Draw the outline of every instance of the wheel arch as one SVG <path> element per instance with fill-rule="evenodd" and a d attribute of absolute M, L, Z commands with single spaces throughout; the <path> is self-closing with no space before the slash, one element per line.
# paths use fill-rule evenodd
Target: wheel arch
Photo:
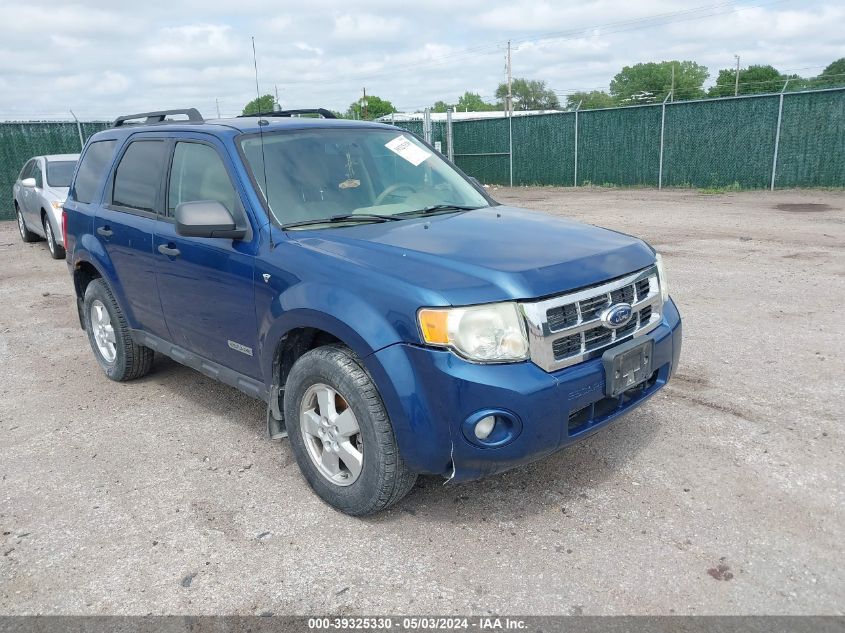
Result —
<path fill-rule="evenodd" d="M 84 331 L 85 328 L 84 312 L 83 308 L 85 293 L 88 286 L 94 279 L 105 278 L 100 269 L 88 259 L 77 259 L 73 265 L 72 276 L 73 283 L 76 296 L 77 309 L 80 326 Z"/>

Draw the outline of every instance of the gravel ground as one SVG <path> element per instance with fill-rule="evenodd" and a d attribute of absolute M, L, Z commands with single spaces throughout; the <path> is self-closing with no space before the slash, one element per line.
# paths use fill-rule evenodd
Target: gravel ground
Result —
<path fill-rule="evenodd" d="M 845 607 L 845 494 L 843 415 L 845 259 L 845 196 L 842 192 L 790 191 L 706 195 L 689 191 L 523 188 L 492 190 L 497 199 L 641 235 L 665 254 L 673 293 L 684 318 L 685 345 L 680 372 L 669 387 L 616 425 L 545 461 L 478 482 L 451 487 L 427 477 L 393 510 L 365 520 L 343 516 L 322 504 L 303 483 L 288 444 L 265 440 L 263 405 L 162 357 L 151 375 L 134 383 L 114 384 L 103 376 L 76 321 L 72 289 L 64 262 L 50 260 L 44 243 L 22 244 L 12 222 L 0 222 L 0 478 L 0 613 L 7 614 L 515 613 L 522 614 L 842 614 Z"/>

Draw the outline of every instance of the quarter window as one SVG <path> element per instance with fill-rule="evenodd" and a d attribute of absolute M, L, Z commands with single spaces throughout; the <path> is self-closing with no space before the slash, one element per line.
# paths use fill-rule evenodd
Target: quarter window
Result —
<path fill-rule="evenodd" d="M 31 177 L 32 173 L 33 165 L 34 167 L 35 161 L 30 159 L 25 165 L 21 171 L 19 177 L 21 181 L 27 178 Z"/>
<path fill-rule="evenodd" d="M 171 170 L 168 197 L 168 215 L 173 216 L 176 208 L 180 203 L 196 201 L 218 201 L 237 217 L 238 210 L 238 196 L 221 157 L 213 147 L 201 143 L 177 142 L 175 149 Z"/>
<path fill-rule="evenodd" d="M 96 195 L 98 186 L 113 154 L 116 143 L 116 140 L 106 140 L 92 143 L 85 152 L 74 182 L 74 198 L 78 201 L 84 203 L 91 203 Z"/>
<path fill-rule="evenodd" d="M 162 167 L 166 159 L 167 145 L 164 141 L 143 140 L 130 143 L 115 171 L 112 204 L 115 206 L 155 213 L 161 182 Z"/>

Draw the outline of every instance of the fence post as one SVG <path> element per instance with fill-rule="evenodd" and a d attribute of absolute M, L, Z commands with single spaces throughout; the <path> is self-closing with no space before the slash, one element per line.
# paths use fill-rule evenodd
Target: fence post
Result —
<path fill-rule="evenodd" d="M 776 172 L 779 150 L 779 141 L 781 126 L 784 97 L 784 92 L 788 84 L 788 78 L 780 92 L 776 132 L 773 156 L 772 172 L 770 190 L 774 191 L 775 187 Z"/>
<path fill-rule="evenodd" d="M 431 112 L 429 108 L 425 108 L 424 112 L 423 125 L 423 131 L 424 139 L 427 143 L 431 144 L 432 140 L 432 131 Z"/>
<path fill-rule="evenodd" d="M 452 162 L 454 162 L 453 136 L 452 119 L 452 108 L 447 108 L 446 127 L 447 154 L 447 158 Z"/>
<path fill-rule="evenodd" d="M 509 186 L 513 188 L 513 136 L 512 123 L 513 115 L 510 111 L 508 115 L 509 137 Z"/>
<path fill-rule="evenodd" d="M 665 117 L 666 109 L 666 102 L 672 94 L 671 90 L 664 99 L 662 104 L 661 119 L 660 140 L 659 159 L 658 190 L 662 189 L 663 162 L 664 148 Z"/>
<path fill-rule="evenodd" d="M 579 102 L 575 109 L 574 138 L 574 187 L 578 187 L 578 116 L 579 110 L 583 101 L 579 101 Z"/>
<path fill-rule="evenodd" d="M 72 110 L 69 110 L 74 119 L 76 123 L 79 138 L 80 142 L 80 150 L 84 148 L 84 140 L 80 122 Z"/>

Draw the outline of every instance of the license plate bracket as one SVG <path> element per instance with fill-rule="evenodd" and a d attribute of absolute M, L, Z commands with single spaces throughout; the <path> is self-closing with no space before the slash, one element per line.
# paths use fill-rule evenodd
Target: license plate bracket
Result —
<path fill-rule="evenodd" d="M 605 373 L 605 395 L 609 397 L 617 397 L 625 391 L 640 384 L 649 378 L 652 373 L 652 362 L 654 343 L 652 338 L 632 340 L 608 350 L 601 356 Z"/>

